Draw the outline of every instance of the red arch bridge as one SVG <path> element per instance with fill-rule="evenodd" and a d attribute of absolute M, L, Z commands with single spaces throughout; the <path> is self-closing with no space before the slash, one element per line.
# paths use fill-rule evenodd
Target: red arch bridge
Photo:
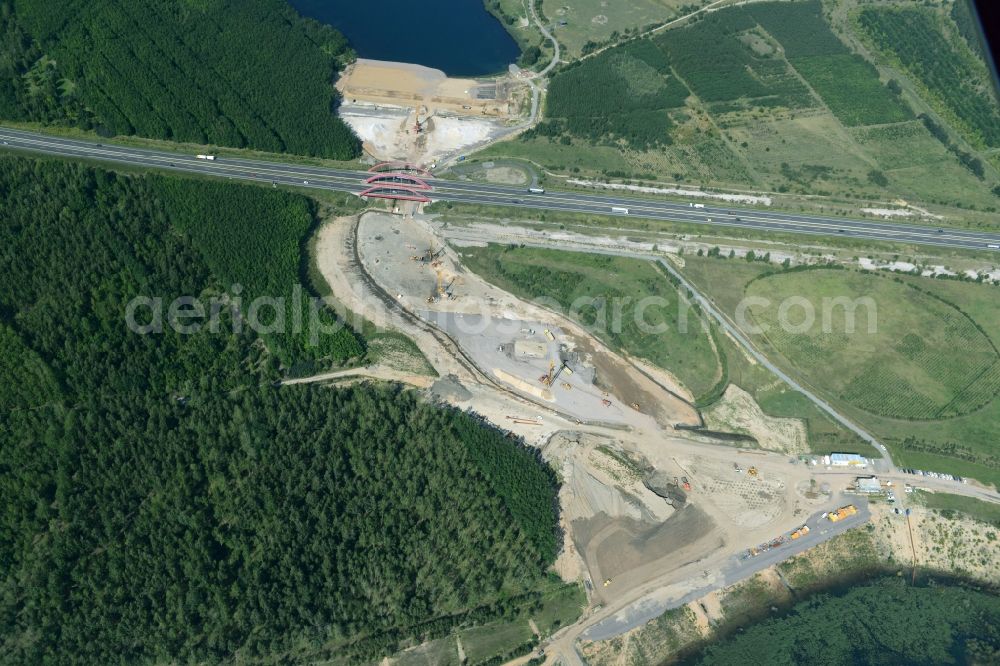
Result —
<path fill-rule="evenodd" d="M 358 195 L 363 198 L 379 198 L 428 203 L 432 200 L 423 192 L 410 187 L 396 184 L 382 184 L 367 188 Z"/>

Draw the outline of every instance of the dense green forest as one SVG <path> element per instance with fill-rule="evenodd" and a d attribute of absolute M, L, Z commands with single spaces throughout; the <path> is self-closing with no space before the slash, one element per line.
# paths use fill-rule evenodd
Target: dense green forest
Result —
<path fill-rule="evenodd" d="M 263 335 L 275 359 L 294 375 L 308 374 L 362 355 L 364 342 L 348 328 L 336 325 L 336 320 L 326 308 L 311 306 L 308 292 L 300 279 L 302 271 L 302 247 L 316 220 L 315 202 L 304 197 L 278 190 L 269 191 L 250 187 L 234 187 L 211 181 L 191 181 L 166 178 L 151 178 L 152 193 L 170 215 L 172 223 L 189 235 L 212 274 L 222 280 L 225 293 L 231 297 L 238 287 L 245 316 L 250 317 L 254 299 L 284 299 L 279 309 L 265 305 L 256 311 L 261 325 L 280 329 Z M 318 334 L 321 325 L 326 334 Z"/>
<path fill-rule="evenodd" d="M 531 451 L 464 414 L 427 405 L 410 393 L 391 388 L 273 387 L 278 370 L 269 339 L 231 329 L 236 310 L 225 310 L 221 332 L 135 334 L 125 325 L 125 305 L 136 295 L 218 294 L 228 288 L 229 279 L 245 279 L 249 290 L 281 288 L 289 258 L 278 243 L 272 268 L 249 269 L 261 255 L 234 218 L 250 214 L 283 230 L 262 237 L 298 234 L 302 198 L 250 186 L 122 175 L 66 163 L 1 157 L 0 167 L 0 358 L 0 580 L 0 654 L 7 663 L 289 662 L 332 656 L 371 658 L 395 651 L 401 638 L 440 635 L 457 625 L 511 614 L 538 602 L 536 588 L 555 552 L 555 476 Z M 228 209 L 202 220 L 208 231 L 189 233 L 204 198 Z M 226 253 L 213 240 L 220 229 L 234 229 Z"/>
<path fill-rule="evenodd" d="M 787 616 L 769 619 L 704 650 L 692 663 L 711 665 L 758 663 L 773 664 L 929 664 L 969 663 L 994 664 L 1000 657 L 1000 597 L 967 588 L 940 585 L 909 587 L 902 580 L 885 579 L 875 583 L 853 588 L 841 596 L 818 595 L 796 605 Z"/>
<path fill-rule="evenodd" d="M 859 15 L 860 24 L 882 50 L 895 56 L 907 71 L 925 86 L 965 127 L 973 139 L 989 147 L 1000 146 L 1000 113 L 983 62 L 976 62 L 971 52 L 952 47 L 939 25 L 938 19 L 934 14 L 919 8 L 887 9 L 865 8 Z"/>
<path fill-rule="evenodd" d="M 980 20 L 974 5 L 974 0 L 955 0 L 949 13 L 962 37 L 974 54 L 986 62 L 988 56 L 981 30 Z"/>
<path fill-rule="evenodd" d="M 753 106 L 770 107 L 803 108 L 814 105 L 810 93 L 784 62 L 777 58 L 760 56 L 734 36 L 755 28 L 755 19 L 741 7 L 713 14 L 681 30 L 665 32 L 655 38 L 656 44 L 668 54 L 673 65 L 681 77 L 702 100 L 710 103 L 731 102 L 735 100 L 752 100 Z"/>
<path fill-rule="evenodd" d="M 647 40 L 636 40 L 618 48 L 608 57 L 581 61 L 562 70 L 550 84 L 546 113 L 547 121 L 537 128 L 530 130 L 530 135 L 555 136 L 564 131 L 594 143 L 604 142 L 612 144 L 619 142 L 638 148 L 671 143 L 669 132 L 673 125 L 665 110 L 684 106 L 689 90 L 670 72 L 670 65 L 663 53 Z M 590 90 L 593 94 L 579 94 L 584 89 Z"/>
<path fill-rule="evenodd" d="M 299 16 L 282 0 L 207 0 L 196 2 L 97 0 L 54 2 L 43 0 L 0 0 L 0 119 L 69 123 L 106 134 L 125 135 L 347 159 L 359 154 L 360 142 L 334 112 L 339 99 L 332 85 L 339 67 L 352 56 L 344 37 L 329 27 Z"/>
<path fill-rule="evenodd" d="M 620 44 L 594 57 L 562 67 L 552 78 L 546 103 L 546 120 L 522 136 L 528 140 L 542 136 L 568 143 L 577 138 L 592 144 L 622 146 L 634 150 L 652 150 L 672 145 L 675 138 L 675 121 L 688 118 L 692 93 L 715 114 L 754 109 L 759 114 L 770 108 L 784 112 L 818 107 L 820 98 L 846 126 L 908 121 L 913 114 L 879 79 L 877 70 L 861 57 L 850 52 L 830 28 L 819 1 L 755 3 L 706 14 L 683 27 Z M 782 45 L 780 53 L 769 44 L 775 40 Z M 816 95 L 803 83 L 804 78 Z"/>

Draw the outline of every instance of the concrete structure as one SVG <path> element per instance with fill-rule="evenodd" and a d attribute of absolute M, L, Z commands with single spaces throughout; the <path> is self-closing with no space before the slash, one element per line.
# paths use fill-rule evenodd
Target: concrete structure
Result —
<path fill-rule="evenodd" d="M 432 200 L 420 192 L 409 187 L 401 185 L 377 185 L 360 192 L 358 196 L 362 198 L 378 198 L 408 201 L 415 201 L 423 203 L 428 203 Z"/>
<path fill-rule="evenodd" d="M 833 453 L 828 456 L 824 456 L 823 463 L 826 465 L 830 465 L 838 467 L 867 467 L 869 463 L 868 459 L 858 454 L 852 453 Z"/>
<path fill-rule="evenodd" d="M 867 477 L 859 477 L 856 479 L 855 486 L 856 490 L 860 493 L 875 494 L 882 492 L 881 484 L 877 477 L 873 476 Z"/>
<path fill-rule="evenodd" d="M 381 184 L 400 184 L 411 189 L 429 190 L 432 187 L 424 180 L 415 176 L 407 174 L 395 172 L 390 172 L 386 173 L 378 173 L 366 179 L 365 183 L 371 186 Z"/>

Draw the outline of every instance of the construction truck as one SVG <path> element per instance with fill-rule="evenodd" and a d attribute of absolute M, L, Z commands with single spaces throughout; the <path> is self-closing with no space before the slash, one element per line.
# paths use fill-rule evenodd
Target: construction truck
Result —
<path fill-rule="evenodd" d="M 604 407 L 610 407 L 612 403 L 611 401 L 605 398 L 601 400 Z"/>
<path fill-rule="evenodd" d="M 691 485 L 688 480 L 686 476 L 682 478 L 682 484 L 685 491 L 690 491 L 691 489 Z"/>
<path fill-rule="evenodd" d="M 554 374 L 551 374 L 552 371 L 550 366 L 550 384 L 554 384 L 559 377 L 567 368 L 565 362 L 562 363 L 555 372 Z"/>
<path fill-rule="evenodd" d="M 856 514 L 858 509 L 853 505 L 848 505 L 838 509 L 835 511 L 828 514 L 827 517 L 831 522 L 837 522 Z"/>
<path fill-rule="evenodd" d="M 554 341 L 554 336 L 549 329 L 546 329 L 543 331 L 544 335 L 549 342 Z"/>
<path fill-rule="evenodd" d="M 747 472 L 749 476 L 753 477 L 757 477 L 758 475 L 758 471 L 756 467 L 752 466 L 748 468 Z"/>
<path fill-rule="evenodd" d="M 794 540 L 806 535 L 810 532 L 810 528 L 806 525 L 804 525 L 791 533 L 790 538 Z"/>

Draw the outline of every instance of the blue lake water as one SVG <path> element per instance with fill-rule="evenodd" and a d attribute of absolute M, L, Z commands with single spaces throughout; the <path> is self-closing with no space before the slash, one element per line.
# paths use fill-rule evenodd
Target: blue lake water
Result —
<path fill-rule="evenodd" d="M 302 15 L 335 27 L 347 37 L 359 57 L 382 60 L 414 63 L 442 70 L 450 76 L 479 76 L 503 71 L 521 55 L 517 44 L 499 21 L 486 10 L 481 0 L 337 0 L 289 0 L 291 5 Z"/>

